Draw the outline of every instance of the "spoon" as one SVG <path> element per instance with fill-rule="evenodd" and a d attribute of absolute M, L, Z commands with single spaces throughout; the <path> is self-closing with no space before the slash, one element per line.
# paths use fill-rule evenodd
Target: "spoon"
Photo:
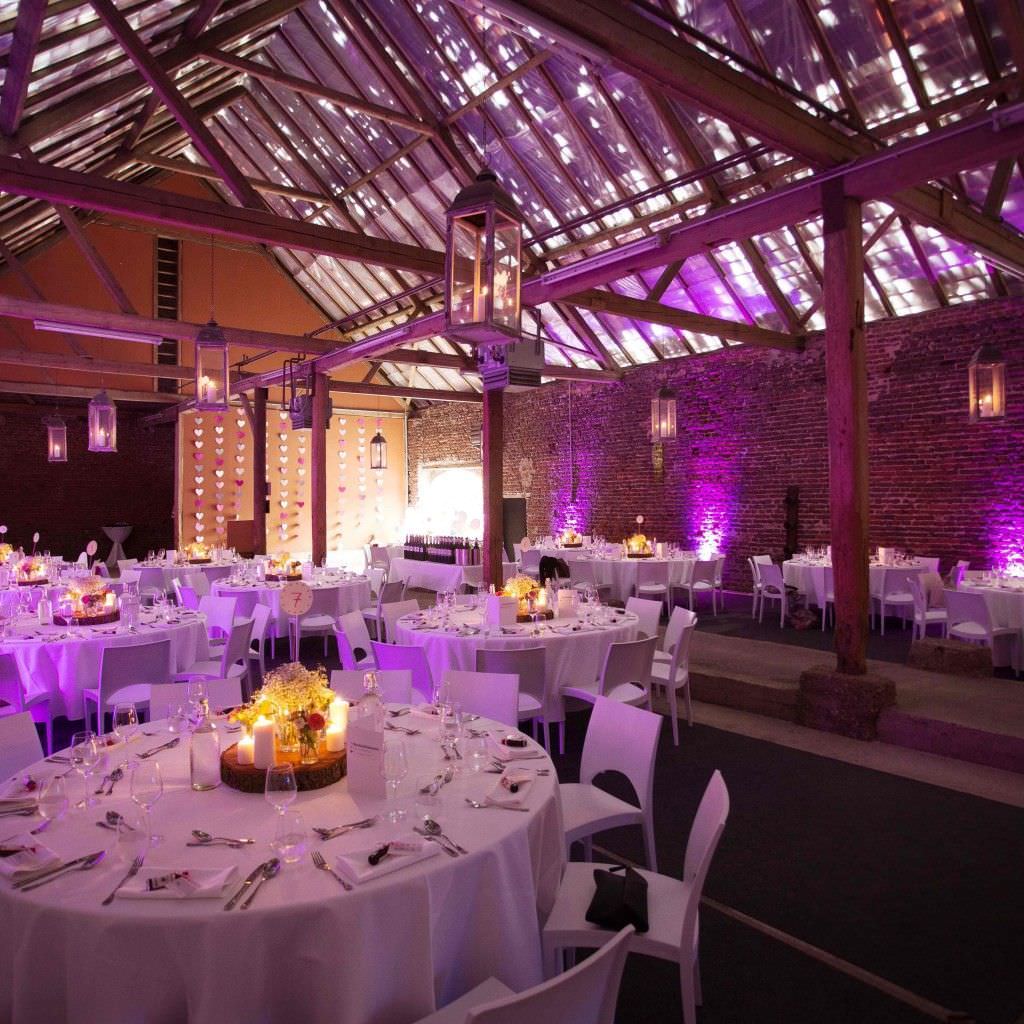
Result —
<path fill-rule="evenodd" d="M 428 834 L 442 838 L 446 841 L 461 854 L 466 854 L 469 852 L 445 834 L 440 824 L 428 816 L 425 816 L 423 820 L 425 830 Z"/>
<path fill-rule="evenodd" d="M 200 844 L 205 844 L 213 842 L 225 842 L 236 845 L 242 845 L 253 844 L 256 840 L 249 838 L 239 838 L 214 836 L 202 830 L 194 829 L 191 833 Z"/>
<path fill-rule="evenodd" d="M 106 812 L 105 819 L 108 825 L 116 829 L 123 827 L 128 830 L 134 830 L 125 820 L 122 814 L 116 811 L 111 810 Z"/>
<path fill-rule="evenodd" d="M 240 905 L 241 910 L 248 909 L 263 883 L 265 881 L 276 876 L 279 872 L 281 868 L 281 861 L 276 857 L 265 863 L 262 873 L 247 897 Z"/>
<path fill-rule="evenodd" d="M 501 809 L 528 813 L 530 809 L 522 807 L 516 807 L 500 804 L 486 804 L 466 797 L 465 802 L 475 809 Z"/>

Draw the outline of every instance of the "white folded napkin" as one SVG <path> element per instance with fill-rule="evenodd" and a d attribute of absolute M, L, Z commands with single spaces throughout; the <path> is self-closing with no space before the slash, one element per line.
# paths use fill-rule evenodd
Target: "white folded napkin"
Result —
<path fill-rule="evenodd" d="M 13 881 L 17 881 L 40 870 L 54 866 L 60 862 L 60 858 L 51 850 L 27 832 L 6 839 L 0 846 L 3 849 L 26 848 L 8 856 L 0 857 L 0 876 Z"/>
<path fill-rule="evenodd" d="M 491 805 L 517 808 L 525 806 L 525 802 L 531 784 L 535 777 L 531 771 L 520 768 L 508 768 L 496 782 L 493 788 L 484 797 L 484 803 Z M 513 784 L 517 786 L 517 792 L 512 792 L 510 788 Z"/>
<path fill-rule="evenodd" d="M 423 703 L 412 707 L 410 714 L 425 718 L 435 722 L 439 722 L 440 718 L 437 707 L 431 704 Z"/>
<path fill-rule="evenodd" d="M 238 869 L 233 865 L 222 869 L 202 868 L 176 869 L 164 867 L 144 867 L 118 890 L 118 897 L 132 899 L 177 899 L 220 898 L 235 878 Z M 154 890 L 148 888 L 149 880 L 172 876 L 176 873 L 187 877 L 169 880 L 166 887 Z"/>
<path fill-rule="evenodd" d="M 543 758 L 546 754 L 536 746 L 516 747 L 510 747 L 492 737 L 488 737 L 488 745 L 491 753 L 498 759 L 504 762 L 515 760 L 534 759 Z"/>
<path fill-rule="evenodd" d="M 359 884 L 407 867 L 440 853 L 440 848 L 437 843 L 423 839 L 413 833 L 400 835 L 392 845 L 387 856 L 374 865 L 369 864 L 368 857 L 385 844 L 381 842 L 370 847 L 339 855 L 335 863 L 340 874 L 352 883 Z"/>
<path fill-rule="evenodd" d="M 42 780 L 27 773 L 20 773 L 17 777 L 4 783 L 0 788 L 0 805 L 6 809 L 19 805 L 30 806 L 36 803 Z"/>

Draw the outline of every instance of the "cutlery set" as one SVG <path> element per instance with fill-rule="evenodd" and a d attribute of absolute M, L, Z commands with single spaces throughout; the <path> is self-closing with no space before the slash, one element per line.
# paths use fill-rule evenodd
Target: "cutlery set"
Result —
<path fill-rule="evenodd" d="M 274 877 L 278 874 L 281 868 L 281 861 L 275 857 L 264 862 L 258 866 L 248 875 L 239 888 L 223 907 L 225 911 L 233 910 L 241 899 L 240 910 L 248 909 L 264 881 Z"/>
<path fill-rule="evenodd" d="M 330 840 L 354 830 L 372 827 L 378 821 L 377 816 L 373 816 L 356 822 L 349 823 L 334 827 L 316 827 L 312 830 L 317 834 L 321 841 L 326 841 Z"/>

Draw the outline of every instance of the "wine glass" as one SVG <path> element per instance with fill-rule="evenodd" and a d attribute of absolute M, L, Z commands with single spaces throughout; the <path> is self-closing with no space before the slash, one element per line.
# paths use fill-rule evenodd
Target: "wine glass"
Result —
<path fill-rule="evenodd" d="M 135 733 L 138 723 L 137 710 L 133 702 L 115 703 L 112 716 L 113 726 L 112 738 L 117 742 L 123 740 L 127 743 L 131 740 Z"/>
<path fill-rule="evenodd" d="M 66 784 L 62 776 L 58 775 L 43 782 L 40 788 L 37 803 L 38 812 L 48 823 L 59 819 L 66 813 L 69 803 Z"/>
<path fill-rule="evenodd" d="M 393 823 L 398 823 L 406 817 L 405 811 L 398 806 L 398 790 L 401 783 L 408 773 L 408 762 L 405 741 L 398 739 L 394 739 L 385 743 L 381 765 L 381 770 L 386 783 L 392 805 L 386 816 L 387 820 Z"/>
<path fill-rule="evenodd" d="M 186 689 L 186 697 L 189 708 L 189 717 L 194 722 L 199 721 L 199 714 L 202 701 L 208 697 L 207 689 L 205 681 L 196 679 L 188 682 Z"/>
<path fill-rule="evenodd" d="M 157 845 L 163 837 L 153 834 L 151 810 L 163 795 L 163 785 L 162 772 L 157 760 L 150 759 L 136 763 L 132 770 L 130 785 L 131 800 L 145 811 L 145 829 L 148 836 L 150 845 Z"/>
<path fill-rule="evenodd" d="M 70 750 L 70 760 L 72 767 L 83 777 L 83 799 L 75 806 L 88 808 L 95 806 L 97 802 L 91 793 L 89 780 L 100 756 L 100 751 L 95 734 L 90 730 L 83 730 L 73 734 Z"/>
<path fill-rule="evenodd" d="M 276 810 L 279 814 L 283 814 L 296 798 L 297 794 L 297 784 L 293 766 L 289 764 L 277 764 L 272 766 L 267 770 L 265 784 L 265 798 Z"/>

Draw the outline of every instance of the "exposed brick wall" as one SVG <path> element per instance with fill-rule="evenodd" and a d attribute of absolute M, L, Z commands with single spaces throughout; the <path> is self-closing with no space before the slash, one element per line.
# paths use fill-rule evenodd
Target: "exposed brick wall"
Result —
<path fill-rule="evenodd" d="M 40 548 L 74 560 L 90 539 L 99 541 L 99 553 L 104 559 L 111 548 L 101 526 L 123 521 L 135 527 L 125 546 L 129 557 L 145 556 L 147 549 L 171 546 L 174 481 L 174 429 L 169 426 L 147 429 L 140 426 L 141 415 L 122 404 L 118 406 L 118 453 L 103 454 L 87 452 L 85 406 L 61 409 L 68 426 L 69 462 L 53 464 L 46 462 L 46 432 L 41 420 L 50 408 L 29 414 L 9 410 L 1 413 L 3 446 L 0 458 L 4 482 L 0 495 L 0 522 L 9 526 L 8 541 L 30 548 L 32 532 L 41 533 Z"/>
<path fill-rule="evenodd" d="M 781 557 L 785 541 L 783 500 L 788 486 L 800 487 L 800 545 L 829 543 L 824 348 L 816 337 L 803 355 L 744 348 L 639 368 L 614 385 L 572 384 L 572 444 L 578 480 L 574 503 L 570 467 L 569 384 L 561 383 L 506 398 L 505 494 L 527 494 L 530 534 L 544 534 L 568 524 L 617 540 L 632 531 L 637 513 L 646 516 L 645 533 L 693 546 L 706 531 L 719 531 L 727 555 L 727 583 L 748 587 L 747 555 L 765 552 Z M 1024 301 L 1012 299 L 955 307 L 868 326 L 871 486 L 871 542 L 941 557 L 943 569 L 961 556 L 983 568 L 1024 550 Z M 480 427 L 480 407 L 437 405 L 409 422 L 410 503 L 415 501 L 419 466 L 479 462 L 470 435 Z M 967 363 L 982 340 L 999 344 L 1007 361 L 1008 417 L 971 425 L 967 415 Z M 650 398 L 663 383 L 677 389 L 679 440 L 666 448 L 663 479 L 655 479 L 647 437 Z"/>

